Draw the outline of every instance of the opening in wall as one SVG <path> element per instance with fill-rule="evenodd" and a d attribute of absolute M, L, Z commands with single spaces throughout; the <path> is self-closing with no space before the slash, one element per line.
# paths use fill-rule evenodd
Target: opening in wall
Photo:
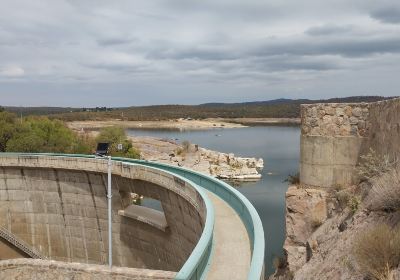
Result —
<path fill-rule="evenodd" d="M 129 200 L 126 207 L 123 209 L 118 211 L 118 214 L 126 218 L 132 219 L 148 224 L 157 228 L 165 232 L 168 226 L 162 206 L 161 201 L 151 198 L 145 197 L 139 194 L 135 193 L 129 193 Z"/>

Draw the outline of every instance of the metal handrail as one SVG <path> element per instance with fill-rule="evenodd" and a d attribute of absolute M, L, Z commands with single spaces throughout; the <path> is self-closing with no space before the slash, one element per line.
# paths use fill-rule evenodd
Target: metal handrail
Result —
<path fill-rule="evenodd" d="M 19 238 L 11 232 L 4 228 L 5 227 L 0 227 L 0 237 L 7 241 L 14 246 L 32 258 L 39 259 L 47 259 L 43 256 L 33 248 L 21 239 Z"/>

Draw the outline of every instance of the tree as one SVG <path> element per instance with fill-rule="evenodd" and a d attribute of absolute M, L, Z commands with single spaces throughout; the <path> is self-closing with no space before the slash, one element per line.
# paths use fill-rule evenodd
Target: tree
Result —
<path fill-rule="evenodd" d="M 1 111 L 0 114 L 0 152 L 5 152 L 8 141 L 12 138 L 16 130 L 16 115 L 12 113 Z"/>
<path fill-rule="evenodd" d="M 14 125 L 15 129 L 12 137 L 7 141 L 6 147 L 6 151 L 11 152 L 37 152 L 60 153 L 91 153 L 91 145 L 87 140 L 79 136 L 70 129 L 62 122 L 58 120 L 49 120 L 48 118 L 38 117 L 30 117 L 21 124 L 18 125 Z"/>
<path fill-rule="evenodd" d="M 102 129 L 96 139 L 97 142 L 105 142 L 110 144 L 110 151 L 111 155 L 132 158 L 140 158 L 140 151 L 133 147 L 132 142 L 128 139 L 125 131 L 122 127 L 116 126 L 111 127 L 106 127 Z M 122 149 L 118 151 L 118 144 L 122 144 Z"/>

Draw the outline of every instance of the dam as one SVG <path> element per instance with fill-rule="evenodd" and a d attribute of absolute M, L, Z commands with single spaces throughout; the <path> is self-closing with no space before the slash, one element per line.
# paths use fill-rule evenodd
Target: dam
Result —
<path fill-rule="evenodd" d="M 260 219 L 255 209 L 245 197 L 229 185 L 214 178 L 183 168 L 147 161 L 118 158 L 112 158 L 112 242 L 113 268 L 108 268 L 107 179 L 107 160 L 88 155 L 40 154 L 22 154 L 2 153 L 0 160 L 0 279 L 32 279 L 33 274 L 38 279 L 70 278 L 77 279 L 236 279 L 264 279 L 264 233 Z M 133 203 L 132 196 L 149 198 L 161 204 L 161 210 Z"/>

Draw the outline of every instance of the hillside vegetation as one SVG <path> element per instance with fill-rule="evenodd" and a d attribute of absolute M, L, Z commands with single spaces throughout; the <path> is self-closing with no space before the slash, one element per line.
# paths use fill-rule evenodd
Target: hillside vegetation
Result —
<path fill-rule="evenodd" d="M 316 100 L 300 99 L 296 100 L 288 99 L 280 99 L 268 101 L 237 103 L 210 103 L 198 105 L 161 105 L 134 107 L 118 108 L 107 108 L 103 107 L 91 108 L 41 108 L 29 108 L 7 107 L 5 110 L 25 115 L 40 114 L 48 114 L 49 118 L 67 121 L 102 120 L 113 119 L 119 119 L 137 121 L 143 121 L 147 120 L 151 121 L 184 118 L 204 119 L 205 118 L 298 118 L 300 115 L 300 104 L 310 103 L 331 102 L 337 103 L 346 102 L 371 102 L 384 99 L 384 97 L 376 96 L 361 96 L 357 97 L 337 98 L 325 100 Z"/>

